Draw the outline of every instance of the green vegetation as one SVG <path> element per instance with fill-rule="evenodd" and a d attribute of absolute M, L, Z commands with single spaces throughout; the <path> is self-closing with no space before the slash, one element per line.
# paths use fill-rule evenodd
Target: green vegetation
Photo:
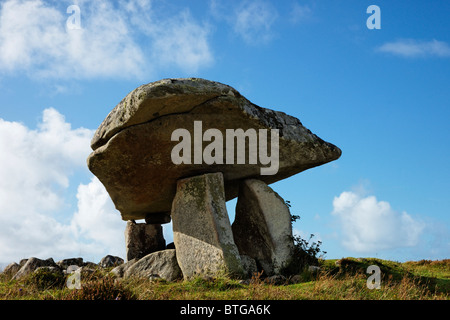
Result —
<path fill-rule="evenodd" d="M 286 283 L 282 285 L 269 284 L 262 274 L 255 274 L 249 283 L 223 277 L 204 279 L 199 278 L 189 281 L 181 281 L 169 283 L 162 280 L 156 281 L 137 279 L 117 280 L 110 274 L 108 269 L 100 270 L 89 276 L 82 277 L 82 289 L 69 289 L 64 285 L 66 278 L 62 279 L 57 273 L 43 272 L 33 274 L 22 280 L 10 280 L 5 276 L 0 276 L 0 299 L 77 300 L 104 300 L 189 299 L 245 299 L 270 300 L 281 299 L 285 300 L 312 299 L 356 299 L 419 300 L 441 299 L 450 300 L 450 259 L 435 261 L 424 260 L 403 263 L 371 258 L 346 258 L 338 260 L 319 260 L 321 271 L 313 273 L 305 269 L 299 275 L 286 279 Z M 366 274 L 367 267 L 374 264 L 379 265 L 381 272 L 381 289 L 368 289 L 366 285 L 368 274 Z"/>

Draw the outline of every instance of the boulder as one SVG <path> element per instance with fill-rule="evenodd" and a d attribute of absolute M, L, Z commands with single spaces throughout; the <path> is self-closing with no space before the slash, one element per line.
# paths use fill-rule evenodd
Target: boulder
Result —
<path fill-rule="evenodd" d="M 292 276 L 291 276 L 289 280 L 290 283 L 292 284 L 296 284 L 300 283 L 305 282 L 305 277 L 303 275 L 297 274 Z"/>
<path fill-rule="evenodd" d="M 224 186 L 222 173 L 213 173 L 184 179 L 178 181 L 176 194 L 173 202 L 172 209 L 173 236 L 177 254 L 177 260 L 185 279 L 190 279 L 197 276 L 214 276 L 221 272 L 233 275 L 243 275 L 243 270 L 239 253 L 234 242 L 225 202 Z"/>
<path fill-rule="evenodd" d="M 137 223 L 133 221 L 128 221 L 126 226 L 125 233 L 126 253 L 128 261 L 134 259 L 139 259 L 145 256 L 150 253 L 161 250 L 164 250 L 166 245 L 165 240 L 163 236 L 163 232 L 161 224 L 151 224 Z"/>
<path fill-rule="evenodd" d="M 79 257 L 80 258 L 70 258 L 61 260 L 55 263 L 60 267 L 60 268 L 64 270 L 68 268 L 69 266 L 73 265 L 82 266 L 83 264 L 83 258 Z"/>
<path fill-rule="evenodd" d="M 98 268 L 99 265 L 93 262 L 87 261 L 83 263 L 82 266 L 86 267 L 93 268 L 93 269 Z"/>
<path fill-rule="evenodd" d="M 67 275 L 68 274 L 72 274 L 81 268 L 83 268 L 78 265 L 69 265 L 67 268 L 63 269 L 63 273 Z"/>
<path fill-rule="evenodd" d="M 104 257 L 101 260 L 98 265 L 103 268 L 114 267 L 124 263 L 124 260 L 121 258 L 116 256 L 108 255 Z"/>
<path fill-rule="evenodd" d="M 30 274 L 40 267 L 57 267 L 57 266 L 52 258 L 51 258 L 44 260 L 39 259 L 34 257 L 28 259 L 24 265 L 20 268 L 18 272 L 14 275 L 13 280 L 17 280 L 22 278 Z"/>
<path fill-rule="evenodd" d="M 316 274 L 320 272 L 321 268 L 318 266 L 308 266 L 308 272 L 313 273 L 311 274 Z"/>
<path fill-rule="evenodd" d="M 169 250 L 165 250 L 152 253 L 140 259 L 125 270 L 123 277 L 128 278 L 132 277 L 137 278 L 144 278 L 148 279 L 159 278 L 168 281 L 174 281 L 182 278 L 182 273 L 177 261 L 176 252 L 173 248 Z"/>
<path fill-rule="evenodd" d="M 93 268 L 86 266 L 82 266 L 74 271 L 74 273 L 78 273 L 82 278 L 89 279 L 89 277 L 90 277 L 96 273 L 97 268 Z"/>
<path fill-rule="evenodd" d="M 139 260 L 135 258 L 135 259 L 128 260 L 128 261 L 118 266 L 111 270 L 111 274 L 112 273 L 118 278 L 122 278 L 127 270 L 135 263 Z"/>
<path fill-rule="evenodd" d="M 254 179 L 250 179 L 242 182 L 240 187 L 236 210 L 235 220 L 232 226 L 234 240 L 239 250 L 240 254 L 254 258 L 266 275 L 278 274 L 291 260 L 294 248 L 290 212 L 284 200 L 265 183 L 262 181 Z"/>
<path fill-rule="evenodd" d="M 332 144 L 324 141 L 312 133 L 296 118 L 277 111 L 262 108 L 252 103 L 231 87 L 217 82 L 194 78 L 188 79 L 165 79 L 139 87 L 127 95 L 109 114 L 96 131 L 91 144 L 93 151 L 88 159 L 88 167 L 102 182 L 125 221 L 144 219 L 161 223 L 167 222 L 177 187 L 177 181 L 183 178 L 215 172 L 223 172 L 226 201 L 237 196 L 239 182 L 244 179 L 257 178 L 269 184 L 322 164 L 338 159 L 342 151 Z M 244 148 L 238 152 L 239 142 L 230 145 L 231 153 L 230 162 L 227 157 L 228 142 L 234 141 L 234 136 L 226 141 L 214 141 L 214 161 L 206 160 L 203 151 L 212 156 L 212 136 L 205 135 L 207 129 L 216 129 L 208 133 L 225 137 L 231 131 L 243 129 L 241 132 L 259 134 L 259 138 L 254 138 L 252 143 L 243 142 Z M 173 139 L 173 134 L 177 129 L 184 130 L 199 144 L 193 146 L 194 152 L 191 158 L 191 150 L 184 155 L 193 161 L 173 162 L 172 151 L 182 142 L 180 137 Z M 263 149 L 266 158 L 270 156 L 270 162 L 260 156 Z M 254 151 L 255 143 L 259 143 L 259 152 Z M 263 139 L 261 132 L 266 132 L 267 139 Z M 261 148 L 262 142 L 266 143 L 266 148 Z M 254 161 L 250 161 L 250 155 L 255 156 Z"/>
<path fill-rule="evenodd" d="M 7 278 L 11 278 L 20 270 L 21 266 L 18 264 L 14 262 L 13 262 L 9 264 L 8 264 L 2 272 L 2 274 L 6 276 Z"/>

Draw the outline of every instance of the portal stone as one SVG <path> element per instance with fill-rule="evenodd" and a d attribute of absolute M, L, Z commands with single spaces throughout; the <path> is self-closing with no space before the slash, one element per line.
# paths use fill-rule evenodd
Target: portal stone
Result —
<path fill-rule="evenodd" d="M 128 221 L 126 226 L 125 233 L 126 251 L 127 257 L 127 261 L 134 259 L 139 259 L 153 252 L 165 249 L 165 240 L 163 236 L 162 226 L 158 224 L 151 224 L 137 223 L 133 221 Z"/>
<path fill-rule="evenodd" d="M 236 216 L 232 228 L 235 242 L 241 255 L 246 255 L 256 260 L 257 263 L 266 275 L 277 274 L 291 261 L 294 247 L 292 234 L 291 217 L 289 209 L 282 198 L 267 185 L 263 181 L 252 179 L 244 181 L 240 186 L 236 210 Z"/>

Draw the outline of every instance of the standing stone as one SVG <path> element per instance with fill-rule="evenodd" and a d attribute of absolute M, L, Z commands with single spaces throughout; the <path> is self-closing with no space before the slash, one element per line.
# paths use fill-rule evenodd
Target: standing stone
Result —
<path fill-rule="evenodd" d="M 291 217 L 290 212 L 283 199 L 266 184 L 259 180 L 250 179 L 243 182 L 240 187 L 237 205 L 236 206 L 236 216 L 232 228 L 235 242 L 241 255 L 247 255 L 255 259 L 266 274 L 275 274 L 279 273 L 281 269 L 289 263 L 292 257 L 294 245 L 292 235 Z"/>
<path fill-rule="evenodd" d="M 222 173 L 218 172 L 184 179 L 178 181 L 176 194 L 172 206 L 172 214 L 174 241 L 177 252 L 177 260 L 185 279 L 190 279 L 196 276 L 214 276 L 222 272 L 235 276 L 241 276 L 243 272 L 240 256 L 234 241 L 225 202 L 224 182 Z"/>
<path fill-rule="evenodd" d="M 163 236 L 162 226 L 159 224 L 152 224 L 136 223 L 133 221 L 128 221 L 126 226 L 125 233 L 126 252 L 127 256 L 127 261 L 134 259 L 139 259 L 153 252 L 165 249 L 165 240 Z"/>

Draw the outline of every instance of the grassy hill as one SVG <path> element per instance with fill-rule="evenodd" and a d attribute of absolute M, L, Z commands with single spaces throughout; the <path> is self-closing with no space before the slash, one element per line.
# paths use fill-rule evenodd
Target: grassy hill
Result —
<path fill-rule="evenodd" d="M 199 279 L 169 283 L 162 281 L 155 281 L 132 279 L 117 281 L 106 270 L 99 270 L 88 278 L 82 279 L 82 288 L 70 290 L 65 285 L 65 279 L 54 279 L 51 274 L 38 276 L 34 275 L 19 281 L 8 280 L 5 276 L 0 277 L 0 299 L 53 300 L 104 299 L 172 300 L 176 299 L 197 300 L 201 299 L 266 300 L 318 299 L 385 300 L 429 300 L 438 299 L 450 300 L 450 259 L 435 261 L 425 260 L 403 263 L 371 258 L 346 258 L 337 260 L 320 260 L 321 271 L 317 272 L 305 271 L 295 277 L 283 280 L 281 284 L 268 283 L 263 274 L 257 274 L 248 283 L 223 277 L 212 279 Z M 378 265 L 381 271 L 381 289 L 368 289 L 366 283 L 369 276 L 366 272 L 369 265 Z"/>

